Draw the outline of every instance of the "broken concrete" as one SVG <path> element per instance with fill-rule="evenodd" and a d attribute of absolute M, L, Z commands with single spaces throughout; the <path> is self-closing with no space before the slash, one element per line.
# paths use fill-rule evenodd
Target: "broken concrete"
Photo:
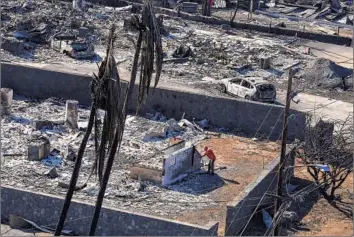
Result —
<path fill-rule="evenodd" d="M 35 138 L 32 140 L 30 142 L 28 146 L 28 160 L 31 161 L 39 161 L 43 159 L 44 158 L 48 157 L 48 156 L 50 152 L 50 144 L 49 140 L 43 137 L 41 138 Z"/>
<path fill-rule="evenodd" d="M 1 47 L 1 49 L 3 49 L 12 53 L 17 54 L 22 54 L 25 50 L 25 44 L 22 42 L 15 39 L 8 39 L 2 38 Z"/>
<path fill-rule="evenodd" d="M 271 64 L 271 58 L 269 57 L 260 57 L 259 62 L 259 67 L 262 69 L 269 69 Z"/>
<path fill-rule="evenodd" d="M 150 167 L 136 166 L 134 166 L 130 168 L 130 178 L 141 181 L 148 181 L 156 184 L 161 185 L 162 181 L 162 170 L 155 169 Z"/>
<path fill-rule="evenodd" d="M 52 129 L 56 126 L 59 126 L 64 124 L 64 121 L 60 122 L 61 121 L 56 121 L 40 120 L 34 120 L 36 121 L 32 121 L 34 122 L 32 123 L 35 128 L 35 129 L 39 130 L 46 129 Z"/>
<path fill-rule="evenodd" d="M 66 103 L 66 112 L 65 119 L 67 126 L 71 128 L 72 129 L 77 129 L 78 127 L 78 101 L 71 100 L 67 100 Z"/>
<path fill-rule="evenodd" d="M 54 167 L 52 168 L 43 174 L 50 176 L 48 177 L 52 178 L 57 178 L 59 175 L 56 168 Z"/>
<path fill-rule="evenodd" d="M 0 108 L 1 112 L 1 115 L 7 115 L 11 114 L 11 108 L 13 97 L 13 90 L 8 88 L 1 88 L 0 94 L 1 98 L 1 104 Z"/>

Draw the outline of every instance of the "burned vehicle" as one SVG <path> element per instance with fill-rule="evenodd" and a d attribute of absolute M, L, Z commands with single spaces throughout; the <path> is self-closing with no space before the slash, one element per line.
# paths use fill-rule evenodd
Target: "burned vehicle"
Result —
<path fill-rule="evenodd" d="M 274 86 L 267 81 L 261 78 L 257 77 L 246 77 L 244 78 L 229 78 L 221 80 L 222 90 L 223 92 L 249 100 L 255 101 L 275 103 L 276 99 L 276 90 Z"/>

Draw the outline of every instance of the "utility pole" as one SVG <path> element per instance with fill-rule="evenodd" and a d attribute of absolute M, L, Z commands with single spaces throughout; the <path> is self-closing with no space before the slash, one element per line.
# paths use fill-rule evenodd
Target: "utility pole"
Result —
<path fill-rule="evenodd" d="M 292 68 L 289 68 L 288 81 L 288 85 L 286 99 L 286 104 L 284 109 L 283 128 L 282 132 L 281 151 L 278 176 L 277 187 L 277 196 L 282 197 L 283 179 L 284 162 L 286 158 L 285 153 L 286 155 L 286 145 L 288 130 L 288 118 L 291 100 L 290 96 L 292 88 L 292 78 L 294 74 Z M 281 205 L 281 200 L 277 198 L 275 200 L 275 208 L 273 220 L 273 225 L 276 225 L 275 221 L 276 215 Z M 277 224 L 274 228 L 274 236 L 279 236 L 280 234 L 280 229 L 278 225 Z"/>

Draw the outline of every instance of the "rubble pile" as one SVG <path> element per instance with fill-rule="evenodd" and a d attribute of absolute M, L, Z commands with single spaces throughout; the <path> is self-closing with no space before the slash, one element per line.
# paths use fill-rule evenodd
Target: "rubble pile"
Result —
<path fill-rule="evenodd" d="M 269 38 L 259 35 L 239 31 L 235 31 L 235 35 L 224 34 L 213 28 L 206 32 L 205 25 L 201 26 L 197 24 L 186 27 L 183 23 L 170 19 L 165 18 L 164 25 L 166 29 L 180 28 L 179 32 L 185 32 L 184 36 L 178 36 L 169 30 L 171 37 L 164 40 L 166 55 L 163 70 L 162 80 L 179 82 L 193 84 L 199 82 L 205 75 L 217 79 L 221 79 L 236 76 L 242 74 L 252 73 L 252 76 L 261 76 L 267 78 L 276 77 L 280 76 L 271 71 L 263 70 L 258 70 L 260 57 L 264 56 L 271 57 L 273 62 L 271 67 L 279 71 L 295 63 L 300 60 L 307 61 L 308 59 L 281 46 L 287 44 L 290 40 L 285 38 Z M 191 53 L 187 60 L 180 60 L 178 64 L 175 59 L 172 64 L 170 59 L 173 59 L 176 51 L 182 48 L 181 47 L 190 49 Z M 294 44 L 295 49 L 300 48 Z"/>
<path fill-rule="evenodd" d="M 271 3 L 266 4 L 269 8 L 269 12 L 280 13 L 290 16 L 293 16 L 302 18 L 315 20 L 316 19 L 320 19 L 328 21 L 351 25 L 353 24 L 353 20 L 352 15 L 353 11 L 351 6 L 353 2 L 345 0 L 334 0 L 330 1 L 316 0 L 285 0 L 275 5 Z"/>
<path fill-rule="evenodd" d="M 1 35 L 5 40 L 2 44 L 2 48 L 14 54 L 26 59 L 31 59 L 37 61 L 43 61 L 47 59 L 51 61 L 59 60 L 63 57 L 54 50 L 62 53 L 66 53 L 70 56 L 76 59 L 91 59 L 95 56 L 93 44 L 104 45 L 106 33 L 110 24 L 114 22 L 122 21 L 126 15 L 130 14 L 129 9 L 122 11 L 117 11 L 113 8 L 88 5 L 86 11 L 73 10 L 71 2 L 55 1 L 56 2 L 42 0 L 36 1 L 28 0 L 24 1 L 14 0 L 10 0 L 2 4 L 2 9 L 1 16 L 2 20 Z M 18 47 L 12 46 L 8 46 L 12 44 L 19 45 Z"/>
<path fill-rule="evenodd" d="M 352 86 L 352 82 L 350 86 L 350 84 L 346 83 L 347 79 L 352 76 L 354 70 L 343 67 L 328 59 L 323 58 L 319 58 L 310 63 L 306 69 L 302 72 L 302 77 L 308 85 L 312 85 L 312 87 L 318 86 L 321 87 L 331 89 L 339 87 L 344 88 L 342 87 Z"/>
<path fill-rule="evenodd" d="M 290 66 L 297 65 L 301 71 L 314 57 L 309 53 L 302 53 L 306 41 L 297 38 L 271 35 L 232 29 L 226 30 L 206 24 L 172 18 L 161 14 L 158 18 L 163 34 L 162 40 L 164 55 L 164 65 L 162 70 L 161 81 L 173 84 L 187 84 L 193 87 L 204 89 L 209 93 L 219 94 L 218 88 L 200 80 L 205 77 L 210 77 L 216 80 L 233 77 L 242 76 L 262 77 L 274 84 L 277 89 L 285 89 L 284 73 Z M 4 60 L 12 60 L 18 62 L 24 61 L 61 64 L 65 67 L 74 67 L 78 65 L 96 70 L 96 62 L 101 61 L 105 54 L 105 40 L 109 25 L 113 23 L 117 24 L 119 36 L 117 42 L 115 56 L 120 67 L 131 70 L 134 53 L 134 48 L 131 39 L 136 39 L 136 31 L 123 26 L 131 18 L 131 14 L 139 10 L 130 5 L 118 8 L 106 7 L 90 4 L 85 11 L 77 11 L 72 8 L 72 4 L 65 2 L 54 2 L 42 0 L 34 2 L 29 1 L 9 0 L 3 6 L 2 14 L 3 18 L 1 33 L 4 38 L 2 46 L 2 55 Z M 294 81 L 295 87 L 300 83 L 310 90 L 317 87 L 317 83 L 312 80 L 303 79 Z M 261 63 L 261 59 L 267 59 L 268 64 L 265 66 Z M 23 8 L 24 3 L 32 7 Z"/>
<path fill-rule="evenodd" d="M 2 15 L 9 20 L 2 21 L 1 33 L 7 43 L 2 43 L 3 58 L 7 60 L 36 62 L 86 64 L 95 66 L 95 62 L 100 61 L 105 53 L 105 39 L 110 23 L 118 24 L 119 37 L 117 41 L 116 56 L 120 66 L 130 69 L 134 52 L 134 48 L 129 38 L 135 38 L 136 32 L 124 28 L 124 21 L 130 17 L 133 7 L 112 8 L 95 5 L 89 5 L 86 11 L 77 11 L 72 8 L 72 4 L 65 2 L 35 1 L 30 9 L 25 11 L 22 9 L 23 1 L 15 0 L 9 0 L 2 7 Z M 164 61 L 162 80 L 185 83 L 198 81 L 205 75 L 220 79 L 237 75 L 240 70 L 250 68 L 258 68 L 258 56 L 263 55 L 275 56 L 288 60 L 283 62 L 285 66 L 295 61 L 288 56 L 293 54 L 281 48 L 280 45 L 287 43 L 288 39 L 279 37 L 271 39 L 260 35 L 254 35 L 240 31 L 234 31 L 234 35 L 223 33 L 209 25 L 205 24 L 173 19 L 164 16 L 162 25 L 164 33 L 163 42 L 165 56 Z M 176 58 L 172 55 L 180 46 L 187 49 L 188 53 Z M 83 58 L 87 61 L 77 60 Z M 69 55 L 72 59 L 63 54 Z"/>
<path fill-rule="evenodd" d="M 2 161 L 1 178 L 3 184 L 35 191 L 65 196 L 74 165 L 74 159 L 70 155 L 70 149 L 77 152 L 86 128 L 90 110 L 79 106 L 78 130 L 70 130 L 65 123 L 65 102 L 57 99 L 50 99 L 43 101 L 38 101 L 18 96 L 14 96 L 11 115 L 2 117 Z M 138 211 L 163 216 L 175 217 L 185 210 L 201 209 L 215 204 L 209 194 L 199 194 L 198 188 L 189 192 L 183 192 L 185 188 L 182 182 L 172 189 L 166 189 L 149 183 L 131 179 L 129 175 L 129 167 L 136 163 L 148 164 L 156 168 L 162 168 L 162 156 L 157 152 L 168 146 L 169 141 L 168 137 L 177 135 L 186 141 L 194 143 L 204 138 L 203 133 L 191 127 L 180 128 L 175 120 L 165 118 L 161 113 L 156 113 L 148 118 L 133 116 L 128 116 L 124 137 L 120 153 L 115 162 L 104 201 L 110 206 L 124 208 L 134 211 Z M 90 136 L 85 152 L 79 177 L 78 186 L 83 185 L 89 177 L 94 160 L 94 135 Z M 39 145 L 32 142 L 36 138 L 50 141 L 50 154 L 46 158 L 39 160 L 28 160 L 28 145 Z M 96 177 L 92 176 L 84 187 L 75 193 L 75 198 L 89 201 L 94 203 L 99 189 Z M 167 131 L 167 137 L 144 142 L 143 138 L 153 131 Z M 141 185 L 147 186 L 141 191 Z M 101 119 L 104 115 L 100 110 Z"/>

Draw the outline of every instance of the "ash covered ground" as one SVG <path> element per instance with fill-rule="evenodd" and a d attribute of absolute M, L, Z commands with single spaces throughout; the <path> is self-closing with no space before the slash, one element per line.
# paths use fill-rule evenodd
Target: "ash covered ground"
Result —
<path fill-rule="evenodd" d="M 63 153 L 69 144 L 77 152 L 85 131 L 78 130 L 70 131 L 63 121 L 65 117 L 65 103 L 56 99 L 49 99 L 45 101 L 38 101 L 19 96 L 15 96 L 12 107 L 12 115 L 2 118 L 2 151 L 3 157 L 1 173 L 2 184 L 18 188 L 64 196 L 67 190 L 57 185 L 60 180 L 68 184 L 75 162 L 63 158 Z M 219 186 L 219 181 L 211 178 L 206 182 L 209 176 L 203 175 L 195 175 L 190 177 L 184 182 L 165 188 L 146 182 L 130 179 L 129 174 L 129 167 L 133 164 L 142 163 L 158 168 L 162 168 L 162 161 L 161 156 L 153 156 L 160 150 L 168 146 L 168 139 L 142 142 L 145 135 L 151 131 L 157 131 L 167 126 L 166 119 L 160 116 L 156 116 L 160 121 L 134 116 L 128 116 L 124 138 L 121 150 L 115 161 L 105 198 L 105 205 L 120 208 L 163 216 L 175 217 L 185 210 L 194 210 L 216 205 L 210 195 L 202 191 Z M 51 144 L 51 148 L 59 150 L 60 154 L 39 161 L 27 161 L 27 149 L 29 141 L 40 136 L 48 138 Z M 91 135 L 84 156 L 78 183 L 82 184 L 86 181 L 91 171 L 94 160 L 94 136 Z M 96 176 L 92 176 L 88 182 L 87 187 L 75 193 L 74 198 L 94 203 L 98 192 L 98 186 Z M 196 143 L 206 137 L 202 134 L 188 129 L 179 134 L 186 142 Z M 85 108 L 79 108 L 79 126 L 84 130 L 89 116 L 89 110 Z M 51 128 L 35 129 L 33 122 L 38 120 L 45 120 L 60 124 Z M 44 173 L 55 166 L 59 175 L 57 178 L 51 178 Z M 141 190 L 142 185 L 146 188 Z"/>
<path fill-rule="evenodd" d="M 209 84 L 202 81 L 202 77 L 211 77 L 217 80 L 237 76 L 259 76 L 273 83 L 278 90 L 286 89 L 287 81 L 286 69 L 293 65 L 298 74 L 293 83 L 294 90 L 314 94 L 328 96 L 336 99 L 350 101 L 350 89 L 338 87 L 334 88 L 325 88 L 315 85 L 313 80 L 307 80 L 301 76 L 316 58 L 310 54 L 304 54 L 304 45 L 306 41 L 295 37 L 276 36 L 257 32 L 234 30 L 227 32 L 220 27 L 164 16 L 163 24 L 165 33 L 162 40 L 165 54 L 161 81 L 176 85 L 181 84 L 187 84 L 193 87 L 201 88 L 214 93 L 214 88 L 209 89 Z M 105 54 L 105 41 L 109 27 L 114 22 L 118 27 L 118 39 L 116 43 L 116 58 L 120 66 L 130 70 L 134 51 L 134 47 L 130 39 L 136 39 L 136 33 L 123 28 L 123 20 L 130 16 L 130 11 L 121 11 L 114 8 L 92 5 L 85 12 L 72 11 L 72 4 L 64 2 L 54 2 L 41 0 L 37 1 L 29 1 L 9 0 L 2 4 L 2 23 L 1 33 L 3 37 L 12 41 L 23 41 L 15 39 L 14 35 L 19 32 L 28 31 L 45 25 L 47 30 L 42 42 L 34 43 L 30 41 L 25 43 L 30 45 L 29 49 L 11 53 L 2 49 L 2 59 L 20 62 L 51 63 L 55 64 L 72 65 L 79 67 L 91 66 L 102 61 Z M 50 45 L 51 37 L 58 33 L 77 34 L 80 27 L 84 27 L 90 31 L 90 39 L 95 48 L 96 56 L 88 60 L 77 60 L 53 50 Z M 174 51 L 181 46 L 190 49 L 192 53 L 188 60 L 177 60 L 173 56 Z M 259 66 L 259 57 L 271 57 L 271 68 L 263 70 Z"/>
<path fill-rule="evenodd" d="M 175 128 L 175 120 L 166 118 L 160 113 L 148 114 L 144 117 L 136 116 L 128 116 L 120 154 L 116 157 L 104 201 L 104 206 L 117 208 L 140 213 L 150 214 L 195 224 L 205 225 L 210 221 L 223 221 L 226 214 L 226 204 L 240 194 L 245 187 L 255 180 L 265 165 L 272 161 L 279 152 L 279 145 L 273 142 L 265 141 L 256 141 L 229 133 L 214 132 L 220 129 L 211 126 L 208 130 L 202 131 L 188 127 L 181 130 Z M 62 196 L 66 196 L 67 188 L 58 185 L 64 183 L 68 184 L 74 167 L 74 162 L 65 158 L 65 151 L 69 145 L 77 152 L 85 131 L 89 115 L 89 108 L 79 107 L 79 129 L 71 130 L 64 124 L 65 112 L 65 101 L 53 98 L 41 101 L 15 95 L 12 106 L 12 114 L 2 117 L 2 161 L 1 178 L 2 184 L 16 188 Z M 174 136 L 178 135 L 188 143 L 196 145 L 197 150 L 201 151 L 206 145 L 213 148 L 218 158 L 215 169 L 216 176 L 205 175 L 205 167 L 199 172 L 188 176 L 179 182 L 166 187 L 144 181 L 135 180 L 130 178 L 130 167 L 135 164 L 139 164 L 162 169 L 162 161 L 161 150 L 169 146 L 169 139 L 146 139 L 146 135 L 152 132 L 164 132 L 167 127 L 169 136 Z M 29 161 L 27 155 L 28 145 L 34 138 L 45 137 L 50 141 L 51 149 L 60 151 L 40 161 Z M 89 139 L 80 172 L 78 186 L 86 182 L 91 172 L 94 159 L 94 133 Z M 97 178 L 94 174 L 87 182 L 87 186 L 75 193 L 73 198 L 94 204 L 97 196 L 99 187 Z M 49 121 L 56 125 L 36 129 L 34 121 Z M 59 176 L 53 179 L 45 173 L 55 167 Z"/>

